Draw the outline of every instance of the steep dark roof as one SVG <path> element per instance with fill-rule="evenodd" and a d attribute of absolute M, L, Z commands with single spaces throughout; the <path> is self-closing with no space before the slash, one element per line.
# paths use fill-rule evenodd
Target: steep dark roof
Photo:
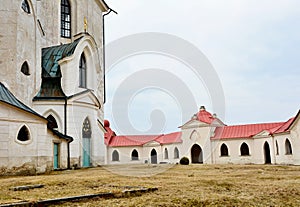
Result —
<path fill-rule="evenodd" d="M 29 107 L 27 106 L 16 98 L 0 81 L 0 101 L 8 104 L 30 113 L 38 116 L 44 119 L 46 119 L 45 118 L 33 110 Z"/>
<path fill-rule="evenodd" d="M 61 73 L 60 68 L 58 61 L 73 54 L 81 38 L 80 38 L 71 43 L 55 46 L 44 48 L 42 50 L 42 77 L 44 78 L 51 77 L 53 78 L 57 77 L 61 77 Z"/>
<path fill-rule="evenodd" d="M 42 50 L 42 80 L 41 87 L 37 95 L 33 99 L 33 101 L 47 99 L 64 99 L 66 96 L 62 89 L 61 84 L 61 79 L 62 75 L 60 67 L 58 62 L 63 58 L 71 56 L 74 52 L 81 38 L 79 38 L 72 43 L 55 46 L 44 48 Z"/>

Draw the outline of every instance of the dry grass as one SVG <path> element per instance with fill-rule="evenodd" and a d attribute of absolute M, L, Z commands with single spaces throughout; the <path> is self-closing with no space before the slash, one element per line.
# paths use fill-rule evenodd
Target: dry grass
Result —
<path fill-rule="evenodd" d="M 170 165 L 159 165 L 155 166 L 147 165 L 137 165 L 133 166 L 113 166 L 109 167 L 109 171 L 103 168 L 95 168 L 72 171 L 53 172 L 49 175 L 32 176 L 22 177 L 2 177 L 0 189 L 0 203 L 35 200 L 71 196 L 111 191 L 116 192 L 123 190 L 122 186 L 134 186 L 157 187 L 160 189 L 153 193 L 148 193 L 138 197 L 111 199 L 100 199 L 77 203 L 66 203 L 60 206 L 300 206 L 300 166 L 242 165 L 195 165 L 183 166 L 177 165 L 169 169 Z M 12 191 L 8 188 L 20 185 L 32 185 L 34 184 L 45 184 L 44 188 L 25 191 Z M 129 175 L 133 174 L 137 176 L 124 176 L 124 174 Z"/>

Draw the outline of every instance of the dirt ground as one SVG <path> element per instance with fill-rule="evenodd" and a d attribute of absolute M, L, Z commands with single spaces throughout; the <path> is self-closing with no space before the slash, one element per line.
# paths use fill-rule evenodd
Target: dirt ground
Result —
<path fill-rule="evenodd" d="M 300 166 L 247 165 L 190 165 L 186 166 L 178 165 L 120 165 L 95 168 L 54 172 L 48 175 L 43 175 L 19 177 L 1 177 L 0 196 L 0 204 L 23 201 L 34 201 L 46 199 L 74 196 L 104 192 L 120 192 L 127 186 L 158 187 L 158 191 L 134 197 L 107 199 L 95 199 L 82 202 L 77 202 L 60 204 L 60 206 L 300 206 Z M 9 189 L 16 186 L 31 185 L 41 184 L 46 185 L 42 188 L 34 189 L 23 191 L 14 191 Z"/>

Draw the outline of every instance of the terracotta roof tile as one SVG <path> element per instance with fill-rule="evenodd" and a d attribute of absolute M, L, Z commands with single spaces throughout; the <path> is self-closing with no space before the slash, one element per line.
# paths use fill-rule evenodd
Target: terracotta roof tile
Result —
<path fill-rule="evenodd" d="M 217 127 L 215 131 L 215 136 L 211 138 L 213 139 L 217 139 L 234 138 L 249 138 L 255 135 L 264 130 L 269 130 L 278 127 L 282 126 L 285 122 L 280 122 L 276 123 L 269 123 L 253 124 L 241 125 L 229 126 Z"/>

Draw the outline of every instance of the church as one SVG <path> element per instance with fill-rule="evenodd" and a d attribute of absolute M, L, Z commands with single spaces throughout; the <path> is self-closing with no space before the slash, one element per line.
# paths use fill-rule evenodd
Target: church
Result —
<path fill-rule="evenodd" d="M 208 112 L 203 105 L 186 123 L 179 127 L 180 131 L 167 134 L 151 135 L 117 135 L 110 127 L 110 122 L 104 119 L 105 86 L 104 51 L 104 37 L 103 26 L 104 16 L 112 11 L 103 0 L 59 0 L 55 1 L 47 0 L 2 0 L 0 12 L 1 16 L 0 25 L 0 168 L 0 175 L 11 174 L 34 174 L 48 172 L 52 170 L 99 166 L 106 164 L 178 163 L 182 157 L 187 157 L 191 163 L 218 164 L 232 163 L 237 164 L 300 164 L 300 117 L 299 112 L 285 121 L 281 122 L 228 126 L 221 121 L 216 115 Z"/>
<path fill-rule="evenodd" d="M 97 166 L 105 163 L 104 127 L 103 122 L 104 88 L 103 25 L 104 16 L 111 10 L 103 0 L 90 0 L 86 1 L 76 0 L 43 1 L 37 0 L 2 0 L 1 4 L 0 37 L 0 130 L 0 168 L 2 174 L 16 173 L 20 172 L 27 173 L 42 173 L 57 169 Z"/>
<path fill-rule="evenodd" d="M 190 163 L 207 164 L 272 164 L 295 165 L 300 165 L 300 111 L 292 117 L 283 122 L 264 123 L 237 125 L 226 125 L 214 114 L 208 112 L 204 106 L 201 106 L 198 112 L 192 116 L 192 118 L 180 127 L 180 131 L 167 134 L 151 135 L 117 135 L 110 127 L 109 121 L 105 120 L 104 125 L 106 129 L 105 138 L 105 143 L 107 147 L 108 164 L 133 164 L 137 163 L 166 164 L 174 164 L 179 163 L 182 157 L 188 158 Z"/>

